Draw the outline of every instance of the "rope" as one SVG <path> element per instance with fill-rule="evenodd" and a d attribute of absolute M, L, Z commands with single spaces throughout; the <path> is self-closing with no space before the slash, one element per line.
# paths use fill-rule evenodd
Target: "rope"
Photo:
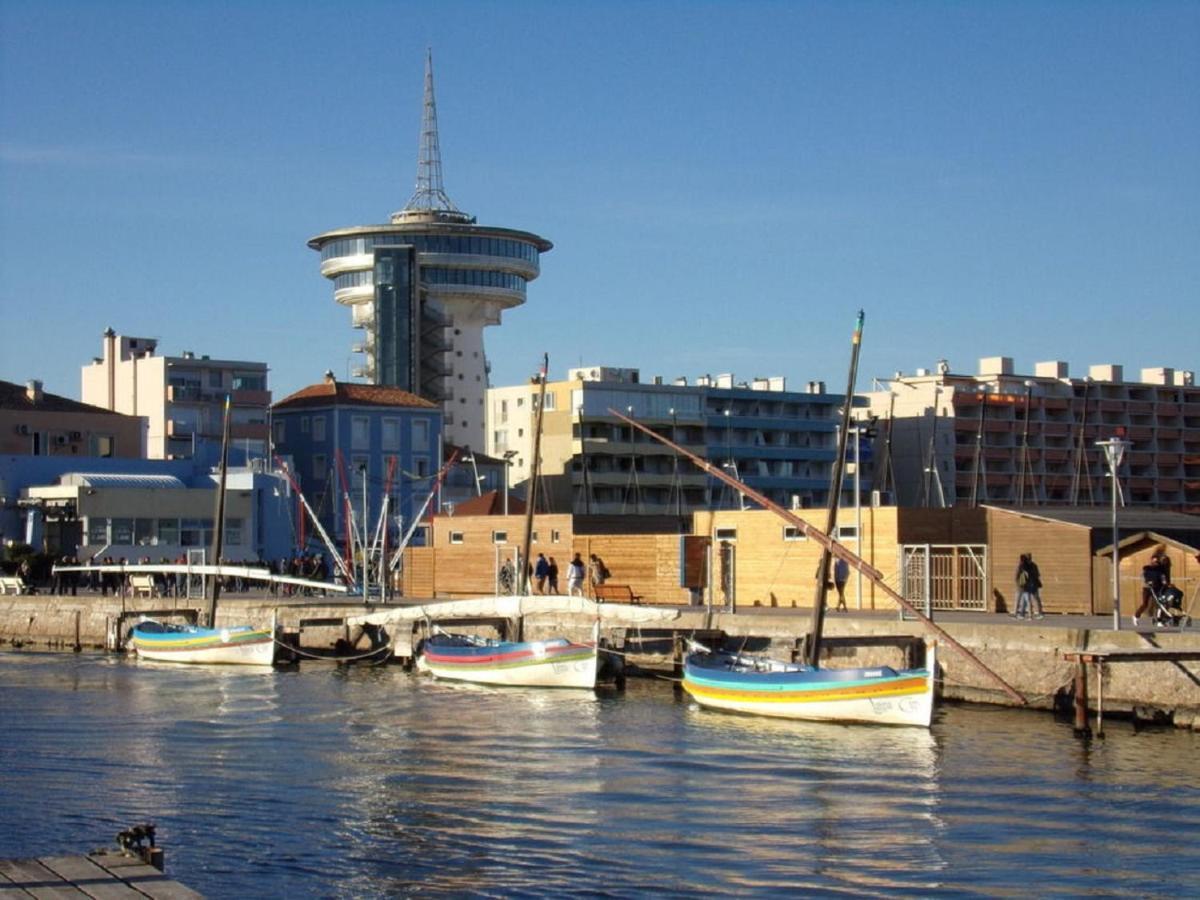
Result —
<path fill-rule="evenodd" d="M 309 659 L 342 662 L 354 661 L 378 655 L 383 651 L 389 651 L 384 657 L 385 660 L 390 657 L 394 642 L 390 640 L 387 644 L 364 653 L 351 656 L 334 657 L 308 652 L 297 646 L 285 643 L 277 638 L 273 638 L 274 643 L 298 655 Z"/>

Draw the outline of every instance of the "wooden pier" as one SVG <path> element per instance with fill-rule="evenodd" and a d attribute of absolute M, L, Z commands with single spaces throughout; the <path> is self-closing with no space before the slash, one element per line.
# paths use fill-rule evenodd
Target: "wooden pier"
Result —
<path fill-rule="evenodd" d="M 25 897 L 48 898 L 99 898 L 103 900 L 138 900 L 145 897 L 154 900 L 191 900 L 203 897 L 199 893 L 167 877 L 162 870 L 164 851 L 153 842 L 154 826 L 136 826 L 117 835 L 118 847 L 110 850 L 97 850 L 85 855 L 59 855 L 0 861 L 0 898 L 7 900 Z"/>
<path fill-rule="evenodd" d="M 1103 738 L 1103 665 L 1112 663 L 1159 662 L 1177 663 L 1200 660 L 1200 650 L 1167 649 L 1156 647 L 1142 649 L 1108 649 L 1069 651 L 1063 652 L 1063 659 L 1076 665 L 1074 685 L 1074 730 L 1077 736 L 1090 737 L 1092 733 L 1088 723 L 1088 666 L 1094 666 L 1096 681 L 1096 736 Z"/>

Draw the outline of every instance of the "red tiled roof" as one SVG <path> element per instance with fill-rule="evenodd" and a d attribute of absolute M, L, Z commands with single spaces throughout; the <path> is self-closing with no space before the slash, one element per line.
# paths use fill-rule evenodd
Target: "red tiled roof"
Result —
<path fill-rule="evenodd" d="M 39 402 L 35 402 L 29 399 L 26 386 L 10 382 L 0 380 L 0 409 L 9 410 L 48 412 L 70 412 L 96 414 L 104 414 L 124 417 L 124 414 L 43 391 Z"/>
<path fill-rule="evenodd" d="M 323 382 L 303 388 L 273 405 L 275 409 L 286 408 L 316 407 L 338 405 L 383 406 L 403 406 L 430 409 L 436 409 L 437 405 L 410 392 L 395 387 L 354 383 L 332 382 Z"/>
<path fill-rule="evenodd" d="M 484 515 L 504 515 L 504 503 L 502 493 L 494 490 L 466 500 L 456 503 L 453 508 L 453 516 Z M 520 515 L 525 513 L 526 508 L 523 500 L 510 494 L 508 501 L 508 511 L 510 515 Z"/>

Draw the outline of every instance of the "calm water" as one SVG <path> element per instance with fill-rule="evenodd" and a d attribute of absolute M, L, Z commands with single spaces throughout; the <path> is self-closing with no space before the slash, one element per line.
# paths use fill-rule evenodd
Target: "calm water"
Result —
<path fill-rule="evenodd" d="M 676 698 L 667 683 L 638 681 L 614 696 L 449 686 L 389 667 L 340 670 L 312 665 L 290 672 L 171 667 L 96 656 L 0 653 L 0 858 L 80 851 L 109 843 L 117 830 L 144 821 L 157 822 L 171 875 L 212 897 L 371 897 L 422 894 L 635 896 L 859 894 L 892 895 L 1200 895 L 1200 736 L 1168 730 L 1134 732 L 1128 723 L 1112 722 L 1107 740 L 1083 745 L 1049 715 L 946 706 L 931 732 L 775 722 L 703 712 Z"/>

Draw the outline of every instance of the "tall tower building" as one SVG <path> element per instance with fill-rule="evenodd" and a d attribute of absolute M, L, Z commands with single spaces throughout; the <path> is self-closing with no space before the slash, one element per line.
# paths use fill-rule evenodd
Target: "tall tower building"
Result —
<path fill-rule="evenodd" d="M 415 192 L 404 207 L 390 216 L 390 224 L 354 226 L 324 233 L 309 240 L 307 245 L 320 253 L 321 274 L 333 281 L 335 301 L 350 308 L 354 327 L 364 330 L 364 339 L 352 347 L 364 360 L 354 374 L 376 384 L 402 388 L 442 404 L 446 442 L 482 449 L 485 443 L 485 399 L 489 368 L 484 349 L 483 328 L 500 323 L 502 311 L 524 304 L 527 283 L 538 276 L 540 254 L 552 249 L 552 242 L 530 232 L 476 224 L 475 217 L 456 208 L 443 188 L 431 55 L 426 60 L 424 102 Z"/>

